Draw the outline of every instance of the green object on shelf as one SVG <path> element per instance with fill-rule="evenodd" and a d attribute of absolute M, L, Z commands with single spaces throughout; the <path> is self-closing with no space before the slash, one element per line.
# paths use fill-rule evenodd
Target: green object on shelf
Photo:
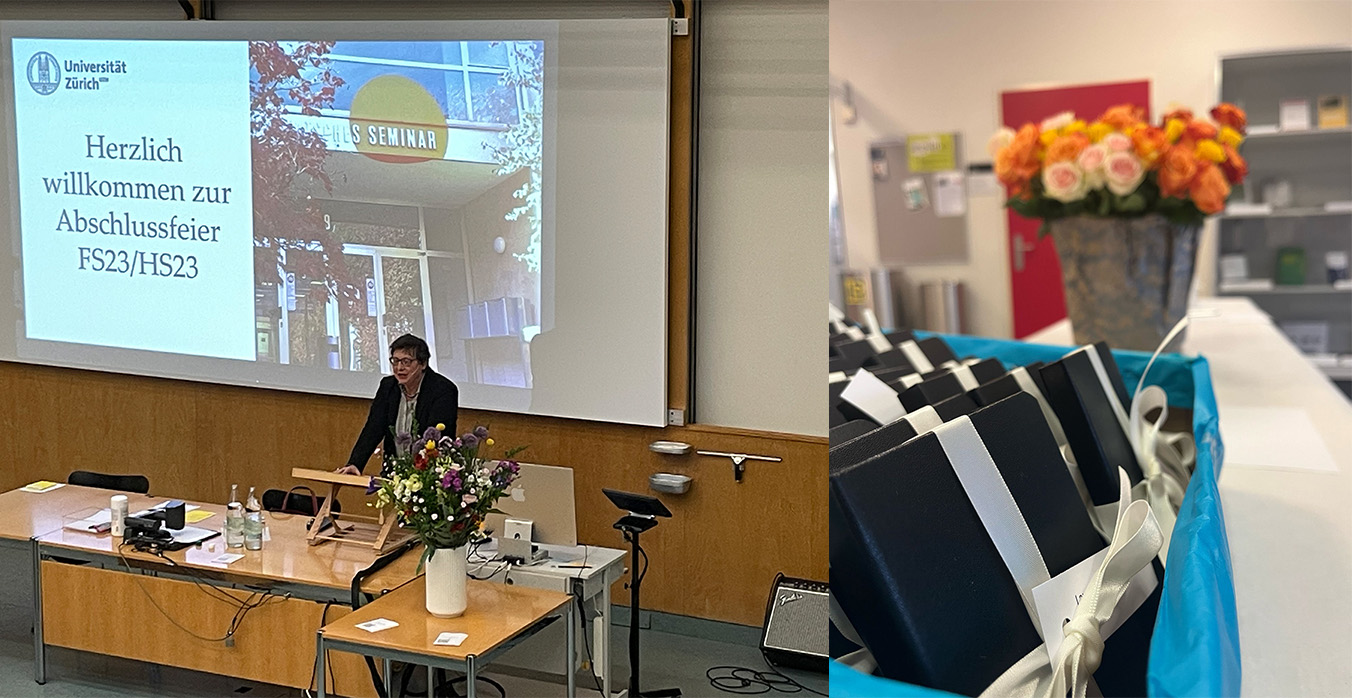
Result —
<path fill-rule="evenodd" d="M 1276 264 L 1275 283 L 1279 285 L 1304 285 L 1306 276 L 1306 262 L 1304 249 L 1299 247 L 1283 247 L 1278 250 Z"/>

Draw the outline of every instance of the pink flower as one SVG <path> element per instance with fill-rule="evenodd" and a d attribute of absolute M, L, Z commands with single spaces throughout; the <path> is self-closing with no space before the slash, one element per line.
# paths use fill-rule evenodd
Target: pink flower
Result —
<path fill-rule="evenodd" d="M 1083 198 L 1087 184 L 1084 174 L 1077 165 L 1069 162 L 1058 162 L 1047 166 L 1043 172 L 1043 183 L 1047 196 L 1062 202 L 1067 203 Z"/>
<path fill-rule="evenodd" d="M 1104 163 L 1108 156 L 1108 151 L 1104 145 L 1096 144 L 1088 147 L 1082 152 L 1077 160 L 1078 165 L 1084 173 L 1087 181 L 1086 185 L 1088 189 L 1100 189 L 1103 185 L 1103 169 Z"/>
<path fill-rule="evenodd" d="M 1133 143 L 1130 137 L 1120 132 L 1113 132 L 1108 134 L 1103 138 L 1102 143 L 1110 152 L 1115 152 L 1126 151 L 1132 149 Z"/>
<path fill-rule="evenodd" d="M 1130 152 L 1114 152 L 1107 157 L 1104 164 L 1104 175 L 1108 188 L 1114 193 L 1120 196 L 1126 196 L 1134 192 L 1143 180 L 1145 172 L 1140 160 Z"/>

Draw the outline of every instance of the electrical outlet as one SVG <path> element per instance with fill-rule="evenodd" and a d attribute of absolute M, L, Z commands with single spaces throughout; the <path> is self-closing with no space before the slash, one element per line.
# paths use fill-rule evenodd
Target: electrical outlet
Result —
<path fill-rule="evenodd" d="M 667 422 L 668 426 L 685 426 L 685 418 L 683 409 L 673 409 L 668 410 Z"/>
<path fill-rule="evenodd" d="M 689 36 L 689 18 L 674 18 L 671 25 L 673 36 Z"/>

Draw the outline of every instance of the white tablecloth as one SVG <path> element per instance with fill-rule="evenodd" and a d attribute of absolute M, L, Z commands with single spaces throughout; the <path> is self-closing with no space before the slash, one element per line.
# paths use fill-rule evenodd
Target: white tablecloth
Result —
<path fill-rule="evenodd" d="M 1244 696 L 1352 696 L 1352 404 L 1247 298 L 1198 299 L 1183 350 L 1187 354 L 1199 354 L 1209 359 L 1224 440 L 1227 408 L 1295 408 L 1304 412 L 1330 454 L 1336 471 L 1245 465 L 1244 454 L 1227 451 L 1219 482 L 1233 566 L 1241 647 Z M 1034 342 L 1072 344 L 1069 325 L 1064 320 L 1025 339 Z M 1267 438 L 1281 441 L 1284 433 L 1271 433 Z"/>

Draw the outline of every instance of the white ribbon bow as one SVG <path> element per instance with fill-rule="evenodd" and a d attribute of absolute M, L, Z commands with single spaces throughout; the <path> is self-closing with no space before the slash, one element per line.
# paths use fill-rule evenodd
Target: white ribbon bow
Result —
<path fill-rule="evenodd" d="M 1073 698 L 1085 698 L 1093 674 L 1101 663 L 1104 645 L 1099 626 L 1109 620 L 1133 578 L 1155 558 L 1163 541 L 1160 525 L 1147 501 L 1131 499 L 1129 478 L 1119 467 L 1119 502 L 1114 535 L 1105 558 L 1091 579 L 1073 616 L 1063 628 L 1065 637 L 1054 661 L 1049 663 L 1046 645 L 1040 645 L 1007 670 L 981 694 L 981 698 L 1009 697 L 1014 698 L 1064 698 L 1068 691 Z"/>

